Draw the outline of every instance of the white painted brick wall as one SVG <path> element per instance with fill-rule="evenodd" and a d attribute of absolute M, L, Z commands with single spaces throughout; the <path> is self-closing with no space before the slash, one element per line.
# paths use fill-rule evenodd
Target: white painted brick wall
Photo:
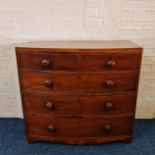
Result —
<path fill-rule="evenodd" d="M 0 117 L 21 117 L 22 115 L 17 72 L 14 48 L 14 44 L 25 41 L 36 40 L 87 40 L 110 39 L 129 39 L 139 44 L 144 47 L 144 52 L 141 73 L 136 117 L 141 118 L 155 118 L 155 0 L 36 0 L 0 0 Z"/>

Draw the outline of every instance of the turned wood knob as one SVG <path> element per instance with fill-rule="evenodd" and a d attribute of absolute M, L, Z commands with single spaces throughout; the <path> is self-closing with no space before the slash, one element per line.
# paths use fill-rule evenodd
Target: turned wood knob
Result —
<path fill-rule="evenodd" d="M 54 103 L 50 101 L 47 101 L 49 102 L 45 102 L 47 103 L 45 104 L 48 109 L 53 110 L 54 106 Z"/>
<path fill-rule="evenodd" d="M 45 80 L 44 83 L 45 87 L 46 87 L 50 88 L 54 86 L 51 80 Z"/>
<path fill-rule="evenodd" d="M 47 58 L 43 59 L 41 62 L 41 66 L 44 68 L 49 67 L 51 65 L 51 61 Z"/>
<path fill-rule="evenodd" d="M 53 124 L 49 124 L 48 129 L 48 131 L 52 132 L 55 131 L 55 126 Z"/>
<path fill-rule="evenodd" d="M 107 67 L 112 68 L 116 65 L 116 62 L 111 60 L 112 61 L 108 61 L 107 63 Z"/>
<path fill-rule="evenodd" d="M 105 124 L 104 127 L 104 131 L 106 132 L 110 132 L 112 129 L 111 125 L 107 124 Z"/>
<path fill-rule="evenodd" d="M 104 108 L 105 110 L 109 111 L 114 109 L 114 105 L 112 103 L 108 102 L 109 103 L 105 103 Z"/>
<path fill-rule="evenodd" d="M 106 83 L 107 87 L 113 87 L 114 85 L 114 81 L 110 80 L 109 79 Z"/>

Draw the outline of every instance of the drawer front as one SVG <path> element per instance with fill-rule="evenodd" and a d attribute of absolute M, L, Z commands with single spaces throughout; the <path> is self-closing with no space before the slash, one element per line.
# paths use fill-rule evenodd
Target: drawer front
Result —
<path fill-rule="evenodd" d="M 18 63 L 21 69 L 34 70 L 39 70 L 58 71 L 73 71 L 77 70 L 77 60 L 75 55 L 69 54 L 33 54 L 21 53 L 17 53 L 18 59 Z"/>
<path fill-rule="evenodd" d="M 105 93 L 130 91 L 134 91 L 136 90 L 137 82 L 137 74 L 135 73 L 128 73 L 124 72 L 124 73 L 113 72 L 98 74 L 99 73 L 88 74 L 82 73 L 84 74 L 74 73 L 56 73 L 30 72 L 26 72 L 22 71 L 20 77 L 21 75 L 21 83 L 23 90 L 31 92 L 40 93 L 62 92 L 105 92 Z"/>
<path fill-rule="evenodd" d="M 35 115 L 37 116 L 28 116 L 27 123 L 28 134 L 33 135 L 38 135 L 56 137 L 96 137 L 113 136 L 126 135 L 131 134 L 132 130 L 132 117 L 128 117 L 102 118 L 98 117 L 96 118 L 92 117 L 84 118 L 80 118 L 66 117 L 68 118 L 60 117 L 53 117 L 46 115 L 39 116 Z"/>
<path fill-rule="evenodd" d="M 140 62 L 141 58 L 140 55 L 136 54 L 123 54 L 115 55 L 117 54 L 110 55 L 111 54 L 107 55 L 83 55 L 82 57 L 81 70 L 88 71 L 96 71 L 113 70 L 139 70 Z"/>
<path fill-rule="evenodd" d="M 72 96 L 58 95 L 38 95 L 26 94 L 26 92 L 23 96 L 23 103 L 26 115 L 27 114 L 37 113 L 44 114 L 65 115 L 116 115 L 123 115 L 134 114 L 134 111 L 136 99 L 136 95 L 132 94 L 128 95 L 120 95 L 94 96 L 96 95 L 90 96 L 91 95 L 85 96 L 80 96 L 76 95 Z"/>

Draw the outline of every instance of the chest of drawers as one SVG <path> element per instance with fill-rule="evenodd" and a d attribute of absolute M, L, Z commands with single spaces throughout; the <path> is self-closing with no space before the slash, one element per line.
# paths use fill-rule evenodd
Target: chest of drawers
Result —
<path fill-rule="evenodd" d="M 16 48 L 17 61 L 18 67 L 20 84 L 26 133 L 28 144 L 37 141 L 44 141 L 71 144 L 93 144 L 116 141 L 124 141 L 129 142 L 132 140 L 133 130 L 133 122 L 135 114 L 135 110 L 138 86 L 140 68 L 142 53 L 142 48 L 135 44 L 129 41 L 47 41 L 37 41 L 20 44 Z"/>

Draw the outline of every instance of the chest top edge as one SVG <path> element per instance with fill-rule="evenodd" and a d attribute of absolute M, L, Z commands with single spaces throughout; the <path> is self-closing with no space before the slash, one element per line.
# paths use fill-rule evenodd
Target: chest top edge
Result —
<path fill-rule="evenodd" d="M 131 41 L 127 40 L 93 40 L 89 41 L 84 40 L 86 41 L 34 41 L 22 43 L 20 43 L 16 45 L 16 49 L 25 49 L 29 48 L 36 49 L 61 49 L 76 50 L 87 50 L 94 49 L 92 50 L 115 49 L 141 49 L 141 47 L 140 46 L 136 44 Z"/>

